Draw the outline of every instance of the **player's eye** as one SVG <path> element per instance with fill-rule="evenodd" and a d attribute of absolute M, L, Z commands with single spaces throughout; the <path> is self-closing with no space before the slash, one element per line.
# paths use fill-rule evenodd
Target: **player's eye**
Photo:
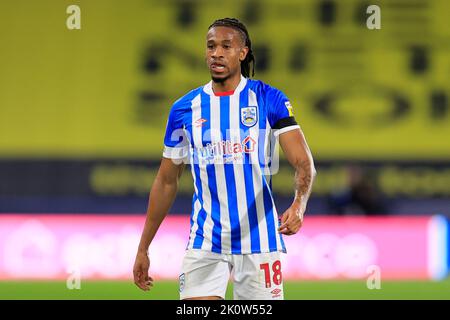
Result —
<path fill-rule="evenodd" d="M 222 46 L 226 49 L 230 49 L 232 47 L 229 45 L 224 45 Z"/>
<path fill-rule="evenodd" d="M 207 47 L 209 49 L 213 49 L 213 45 L 212 44 L 208 44 Z"/>

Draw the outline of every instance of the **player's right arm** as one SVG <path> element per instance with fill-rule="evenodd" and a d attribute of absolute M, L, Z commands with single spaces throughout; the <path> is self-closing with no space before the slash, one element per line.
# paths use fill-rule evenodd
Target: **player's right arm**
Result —
<path fill-rule="evenodd" d="M 151 189 L 150 193 L 146 219 L 138 249 L 133 270 L 135 284 L 144 291 L 148 291 L 153 284 L 154 279 L 149 276 L 149 267 L 150 263 L 148 255 L 148 249 L 159 227 L 173 203 L 177 193 L 179 177 L 181 176 L 185 165 L 184 163 L 178 164 L 171 159 L 163 157 L 158 172 Z"/>
<path fill-rule="evenodd" d="M 150 263 L 148 255 L 149 247 L 160 225 L 167 214 L 175 199 L 178 187 L 178 181 L 184 169 L 189 149 L 189 142 L 184 129 L 186 120 L 185 121 L 184 116 L 190 108 L 190 103 L 185 103 L 183 99 L 179 99 L 172 107 L 170 111 L 165 132 L 163 157 L 156 177 L 153 183 L 150 193 L 146 219 L 139 246 L 133 270 L 135 284 L 140 288 L 145 291 L 149 290 L 153 283 L 153 278 L 149 276 L 148 272 Z"/>

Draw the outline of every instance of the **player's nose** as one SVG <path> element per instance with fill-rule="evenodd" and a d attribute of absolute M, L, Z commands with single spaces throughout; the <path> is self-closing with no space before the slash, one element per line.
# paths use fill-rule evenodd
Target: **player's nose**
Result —
<path fill-rule="evenodd" d="M 216 47 L 212 52 L 211 57 L 215 59 L 223 57 L 223 50 L 219 47 L 221 46 L 216 46 Z"/>

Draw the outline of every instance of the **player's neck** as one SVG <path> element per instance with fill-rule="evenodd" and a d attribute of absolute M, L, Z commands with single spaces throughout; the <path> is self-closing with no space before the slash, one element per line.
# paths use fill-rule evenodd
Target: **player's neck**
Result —
<path fill-rule="evenodd" d="M 241 79 L 240 72 L 237 76 L 231 77 L 222 82 L 218 82 L 212 81 L 212 89 L 215 94 L 219 94 L 225 92 L 233 92 L 238 86 L 240 82 Z"/>

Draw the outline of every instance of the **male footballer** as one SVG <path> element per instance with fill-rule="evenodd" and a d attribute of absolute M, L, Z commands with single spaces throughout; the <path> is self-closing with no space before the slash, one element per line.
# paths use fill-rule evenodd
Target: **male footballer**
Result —
<path fill-rule="evenodd" d="M 294 117 L 292 107 L 286 96 L 279 90 L 260 81 L 250 79 L 250 71 L 254 74 L 254 58 L 251 41 L 246 27 L 239 20 L 232 18 L 217 19 L 209 28 L 206 38 L 206 60 L 211 76 L 211 81 L 205 85 L 191 91 L 174 103 L 169 114 L 164 141 L 164 149 L 160 167 L 151 189 L 146 219 L 133 270 L 135 284 L 143 290 L 149 290 L 154 280 L 149 274 L 149 247 L 159 227 L 176 197 L 178 182 L 186 163 L 190 164 L 194 187 L 190 225 L 190 234 L 180 274 L 180 299 L 224 299 L 230 273 L 233 278 L 233 289 L 234 299 L 283 299 L 282 267 L 280 257 L 281 253 L 286 253 L 282 235 L 293 235 L 300 230 L 315 174 L 313 159 L 302 132 Z M 274 202 L 271 186 L 271 169 L 274 164 L 274 143 L 276 137 L 286 157 L 295 170 L 295 190 L 293 203 L 279 218 Z"/>

